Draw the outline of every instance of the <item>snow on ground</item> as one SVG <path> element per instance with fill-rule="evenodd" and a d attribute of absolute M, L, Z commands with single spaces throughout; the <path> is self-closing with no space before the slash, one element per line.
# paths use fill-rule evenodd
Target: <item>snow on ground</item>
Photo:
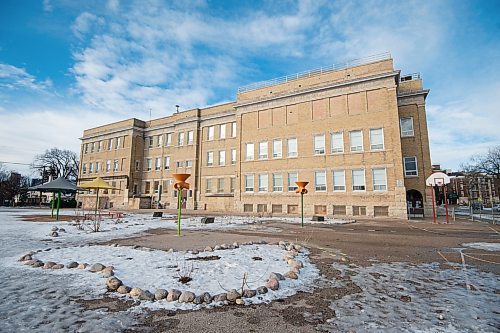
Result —
<path fill-rule="evenodd" d="M 500 328 L 500 319 L 498 310 L 500 278 L 493 273 L 485 273 L 475 269 L 459 270 L 441 270 L 438 263 L 415 265 L 403 263 L 377 264 L 367 267 L 350 267 L 335 263 L 334 268 L 339 270 L 345 275 L 350 275 L 352 281 L 362 289 L 361 293 L 353 294 L 332 302 L 331 306 L 336 312 L 336 318 L 321 327 L 329 332 L 344 332 L 352 329 L 358 333 L 367 332 L 444 332 L 448 333 L 469 332 L 498 332 Z M 467 278 L 477 290 L 468 290 L 464 284 Z M 345 281 L 337 280 L 336 285 L 345 283 Z"/>
<path fill-rule="evenodd" d="M 500 243 L 499 243 L 477 242 L 475 243 L 466 243 L 462 244 L 462 246 L 476 249 L 488 251 L 500 251 Z"/>

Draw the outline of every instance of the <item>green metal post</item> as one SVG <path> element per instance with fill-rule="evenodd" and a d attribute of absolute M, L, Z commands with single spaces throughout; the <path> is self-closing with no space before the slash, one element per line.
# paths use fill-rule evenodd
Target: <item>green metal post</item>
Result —
<path fill-rule="evenodd" d="M 99 200 L 99 188 L 97 188 L 96 191 L 96 202 L 95 213 L 95 217 L 97 220 L 97 215 Z"/>
<path fill-rule="evenodd" d="M 59 213 L 61 198 L 61 193 L 59 190 L 58 195 L 57 208 L 56 221 L 60 220 L 59 219 Z"/>
<path fill-rule="evenodd" d="M 301 227 L 304 227 L 304 207 L 303 198 L 304 194 L 305 193 L 301 192 Z"/>
<path fill-rule="evenodd" d="M 51 207 L 51 217 L 53 217 L 54 208 L 55 200 L 55 192 L 53 192 Z"/>
<path fill-rule="evenodd" d="M 181 201 L 182 189 L 180 186 L 178 189 L 178 219 L 177 232 L 178 236 L 180 236 L 181 228 L 180 230 L 181 220 Z"/>

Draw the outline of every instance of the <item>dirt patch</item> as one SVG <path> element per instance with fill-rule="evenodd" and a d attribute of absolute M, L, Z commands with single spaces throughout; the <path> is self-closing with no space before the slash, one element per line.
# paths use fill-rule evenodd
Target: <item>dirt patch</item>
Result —
<path fill-rule="evenodd" d="M 59 219 L 60 220 L 56 221 L 56 217 L 54 212 L 54 218 L 49 215 L 21 215 L 17 216 L 17 218 L 23 221 L 30 222 L 50 222 L 55 223 L 63 221 L 71 221 L 75 219 L 75 216 L 67 215 L 59 215 Z"/>
<path fill-rule="evenodd" d="M 138 305 L 140 302 L 132 300 L 125 300 L 112 297 L 105 296 L 104 298 L 100 299 L 85 300 L 81 299 L 75 301 L 80 304 L 87 310 L 105 309 L 110 312 L 116 312 L 125 311 L 134 306 Z"/>
<path fill-rule="evenodd" d="M 207 256 L 205 257 L 201 257 L 187 258 L 186 261 L 192 261 L 190 260 L 201 261 L 209 261 L 218 260 L 221 258 L 218 256 Z"/>

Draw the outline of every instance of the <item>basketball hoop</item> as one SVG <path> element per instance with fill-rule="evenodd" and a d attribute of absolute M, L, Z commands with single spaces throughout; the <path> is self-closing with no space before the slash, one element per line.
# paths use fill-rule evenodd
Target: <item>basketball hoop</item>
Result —
<path fill-rule="evenodd" d="M 426 180 L 426 185 L 429 186 L 432 197 L 433 211 L 433 215 L 434 223 L 436 223 L 435 201 L 434 196 L 434 187 L 437 186 L 440 188 L 443 188 L 444 196 L 444 201 L 446 213 L 446 223 L 449 223 L 448 208 L 446 191 L 446 187 L 445 185 L 450 183 L 450 179 L 449 176 L 442 172 L 435 172 L 429 176 Z"/>

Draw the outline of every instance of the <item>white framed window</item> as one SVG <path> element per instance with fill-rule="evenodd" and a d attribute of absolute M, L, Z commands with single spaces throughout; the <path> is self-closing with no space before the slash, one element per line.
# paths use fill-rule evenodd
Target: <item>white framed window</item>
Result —
<path fill-rule="evenodd" d="M 149 136 L 148 139 L 148 148 L 152 148 L 154 143 L 154 138 L 153 136 Z"/>
<path fill-rule="evenodd" d="M 370 150 L 383 150 L 384 148 L 384 137 L 383 128 L 378 128 L 376 129 L 370 129 L 369 133 L 370 139 Z"/>
<path fill-rule="evenodd" d="M 320 155 L 325 154 L 325 135 L 323 134 L 319 135 L 314 135 L 313 141 L 314 145 L 314 154 L 316 155 Z"/>
<path fill-rule="evenodd" d="M 100 165 L 99 162 L 95 162 L 95 173 L 98 173 L 100 169 L 100 167 L 99 169 Z"/>
<path fill-rule="evenodd" d="M 400 119 L 401 137 L 413 137 L 414 135 L 413 117 L 404 117 Z"/>
<path fill-rule="evenodd" d="M 102 151 L 103 142 L 101 141 L 99 141 L 98 144 L 98 152 Z"/>
<path fill-rule="evenodd" d="M 87 154 L 88 152 L 89 145 L 87 142 L 85 145 L 84 153 Z"/>
<path fill-rule="evenodd" d="M 211 178 L 207 178 L 206 181 L 205 193 L 212 193 L 212 180 Z"/>
<path fill-rule="evenodd" d="M 352 190 L 355 191 L 364 191 L 366 190 L 365 181 L 365 170 L 363 169 L 354 169 L 356 170 L 352 170 Z"/>
<path fill-rule="evenodd" d="M 315 174 L 315 191 L 318 192 L 325 192 L 327 188 L 326 185 L 326 171 L 316 171 Z"/>
<path fill-rule="evenodd" d="M 122 138 L 118 137 L 116 138 L 115 139 L 115 150 L 119 149 L 121 146 L 121 139 Z"/>
<path fill-rule="evenodd" d="M 225 151 L 219 151 L 219 164 L 220 166 L 224 166 L 225 164 L 225 155 L 226 157 Z"/>
<path fill-rule="evenodd" d="M 110 151 L 112 149 L 113 145 L 113 139 L 111 138 L 109 139 L 108 140 L 107 150 Z"/>
<path fill-rule="evenodd" d="M 194 132 L 192 131 L 188 131 L 187 134 L 187 143 L 188 145 L 192 145 L 194 141 Z"/>
<path fill-rule="evenodd" d="M 258 177 L 258 188 L 259 192 L 267 192 L 268 190 L 268 175 L 266 174 L 259 174 Z"/>
<path fill-rule="evenodd" d="M 155 160 L 155 170 L 157 171 L 161 169 L 161 157 L 156 157 Z"/>
<path fill-rule="evenodd" d="M 186 160 L 185 164 L 186 168 L 191 168 L 192 166 L 192 161 L 190 160 Z"/>
<path fill-rule="evenodd" d="M 280 139 L 274 139 L 273 142 L 273 158 L 282 158 L 282 140 Z"/>
<path fill-rule="evenodd" d="M 231 137 L 234 137 L 232 138 L 236 137 L 236 122 L 232 122 L 231 125 Z"/>
<path fill-rule="evenodd" d="M 387 183 L 386 168 L 376 168 L 372 169 L 372 174 L 373 190 L 376 191 L 387 191 Z"/>
<path fill-rule="evenodd" d="M 274 173 L 272 176 L 273 188 L 273 192 L 282 192 L 283 190 L 283 181 L 282 174 L 280 173 Z"/>
<path fill-rule="evenodd" d="M 170 156 L 165 156 L 164 159 L 164 168 L 165 170 L 169 170 L 170 168 Z"/>
<path fill-rule="evenodd" d="M 176 164 L 177 169 L 178 168 L 182 168 L 183 166 L 183 162 L 181 161 L 177 161 Z"/>
<path fill-rule="evenodd" d="M 111 170 L 111 160 L 107 160 L 106 163 L 106 168 L 105 166 L 106 172 L 110 172 Z"/>
<path fill-rule="evenodd" d="M 224 178 L 218 178 L 217 183 L 217 192 L 220 193 L 224 193 L 224 187 L 225 185 Z"/>
<path fill-rule="evenodd" d="M 231 164 L 234 165 L 236 164 L 237 156 L 237 154 L 236 149 L 231 149 Z"/>
<path fill-rule="evenodd" d="M 343 192 L 346 190 L 345 181 L 345 170 L 334 170 L 333 173 L 333 191 Z"/>
<path fill-rule="evenodd" d="M 250 175 L 245 175 L 245 192 L 253 192 L 254 190 L 254 175 L 252 174 L 248 174 Z"/>
<path fill-rule="evenodd" d="M 416 156 L 412 156 L 410 157 L 404 157 L 404 168 L 405 176 L 418 176 L 417 161 Z"/>
<path fill-rule="evenodd" d="M 289 172 L 287 176 L 288 187 L 288 191 L 290 192 L 294 191 L 299 187 L 295 184 L 298 180 L 298 173 L 296 172 Z"/>
<path fill-rule="evenodd" d="M 258 156 L 259 160 L 266 159 L 268 158 L 268 142 L 266 141 L 264 142 L 260 142 L 259 145 L 259 149 Z"/>
<path fill-rule="evenodd" d="M 89 163 L 89 174 L 92 173 L 93 173 L 93 163 Z"/>
<path fill-rule="evenodd" d="M 167 133 L 166 136 L 166 140 L 165 144 L 166 146 L 170 146 L 172 143 L 172 133 Z"/>
<path fill-rule="evenodd" d="M 219 127 L 219 138 L 221 139 L 225 139 L 226 137 L 226 124 L 220 124 Z"/>
<path fill-rule="evenodd" d="M 157 147 L 161 147 L 163 143 L 163 135 L 158 135 L 157 138 Z"/>
<path fill-rule="evenodd" d="M 343 153 L 344 151 L 344 145 L 343 132 L 335 132 L 331 134 L 331 152 L 332 154 Z"/>
<path fill-rule="evenodd" d="M 214 126 L 209 126 L 207 129 L 207 140 L 213 140 L 214 138 Z"/>
<path fill-rule="evenodd" d="M 91 152 L 92 154 L 95 150 L 95 142 L 92 142 L 91 145 Z"/>
<path fill-rule="evenodd" d="M 350 131 L 349 133 L 350 147 L 350 151 L 352 152 L 363 151 L 363 135 L 361 130 L 356 130 L 354 131 Z"/>
<path fill-rule="evenodd" d="M 234 193 L 235 191 L 236 183 L 236 179 L 235 177 L 231 177 L 230 180 L 230 193 Z"/>
<path fill-rule="evenodd" d="M 246 161 L 253 160 L 254 158 L 254 144 L 252 143 L 246 143 L 245 146 L 245 159 Z"/>
<path fill-rule="evenodd" d="M 147 158 L 146 161 L 146 169 L 147 171 L 151 171 L 152 169 L 152 160 L 151 158 Z"/>
<path fill-rule="evenodd" d="M 87 172 L 87 164 L 83 164 L 83 174 L 86 174 Z"/>
<path fill-rule="evenodd" d="M 207 151 L 207 166 L 211 166 L 213 165 L 213 161 L 214 155 L 213 151 L 209 151 L 208 153 Z"/>
<path fill-rule="evenodd" d="M 118 160 L 114 160 L 113 167 L 113 171 L 116 172 L 119 170 L 119 162 Z"/>
<path fill-rule="evenodd" d="M 184 132 L 182 132 L 178 134 L 178 145 L 181 146 L 184 144 Z"/>
<path fill-rule="evenodd" d="M 289 138 L 287 141 L 287 157 L 297 157 L 298 155 L 298 149 L 297 138 Z"/>

